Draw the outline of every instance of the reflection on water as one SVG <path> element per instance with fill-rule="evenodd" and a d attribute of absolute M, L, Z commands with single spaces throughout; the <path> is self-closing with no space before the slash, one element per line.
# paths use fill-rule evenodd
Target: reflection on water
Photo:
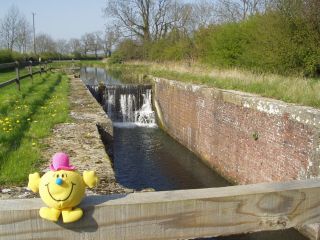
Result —
<path fill-rule="evenodd" d="M 189 151 L 166 134 L 160 128 L 145 128 L 135 127 L 133 128 L 114 128 L 114 165 L 117 181 L 126 187 L 140 190 L 146 188 L 153 188 L 156 190 L 164 190 L 187 189 L 228 186 L 229 183 L 202 163 L 199 158 Z M 308 240 L 293 228 L 289 230 L 253 233 L 251 234 L 225 237 L 207 238 L 205 239 L 226 240 Z"/>
<path fill-rule="evenodd" d="M 86 84 L 84 85 L 96 86 L 100 84 L 111 85 L 117 85 L 121 84 L 121 81 L 107 73 L 108 72 L 104 69 L 100 68 L 86 67 L 84 67 L 80 69 L 80 74 L 82 81 Z"/>
<path fill-rule="evenodd" d="M 159 129 L 157 128 L 144 128 L 136 127 L 134 128 L 114 128 L 114 164 L 117 180 L 124 186 L 140 190 L 144 188 L 153 188 L 156 190 L 164 190 L 183 189 L 226 186 L 229 185 L 227 181 L 200 162 L 198 158 L 192 153 L 179 144 Z"/>

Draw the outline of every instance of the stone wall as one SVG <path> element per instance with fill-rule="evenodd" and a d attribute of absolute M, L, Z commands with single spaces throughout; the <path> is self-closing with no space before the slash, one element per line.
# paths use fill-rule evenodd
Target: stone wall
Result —
<path fill-rule="evenodd" d="M 233 182 L 241 184 L 311 178 L 319 175 L 320 147 L 320 111 L 316 109 L 285 103 L 281 101 L 260 97 L 256 95 L 233 91 L 223 90 L 162 79 L 155 77 L 155 90 L 154 99 L 160 121 L 166 131 L 174 138 L 202 158 L 205 163 Z"/>

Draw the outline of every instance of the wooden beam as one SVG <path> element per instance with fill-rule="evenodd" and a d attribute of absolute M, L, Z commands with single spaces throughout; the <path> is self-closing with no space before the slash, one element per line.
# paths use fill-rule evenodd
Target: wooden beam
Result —
<path fill-rule="evenodd" d="M 15 83 L 17 80 L 17 78 L 16 78 L 9 80 L 5 82 L 0 83 L 0 88 L 2 88 L 8 85 Z M 22 76 L 20 76 L 19 79 L 20 80 L 30 77 L 32 77 L 32 75 L 28 74 Z M 39 71 L 33 72 L 33 75 L 38 74 L 40 73 L 40 69 Z"/>
<path fill-rule="evenodd" d="M 3 69 L 14 68 L 16 66 L 16 62 L 12 62 L 10 63 L 6 63 L 0 64 L 0 70 Z"/>
<path fill-rule="evenodd" d="M 70 240 L 89 239 L 183 239 L 234 234 L 270 230 L 286 229 L 302 224 L 320 222 L 320 180 L 306 180 L 304 181 L 295 181 L 284 183 L 268 183 L 205 189 L 136 193 L 125 195 L 93 196 L 85 199 L 81 206 L 85 211 L 85 215 L 80 221 L 70 224 L 54 223 L 41 219 L 38 214 L 39 207 L 43 206 L 41 199 L 6 200 L 0 201 L 0 239 L 66 239 Z"/>

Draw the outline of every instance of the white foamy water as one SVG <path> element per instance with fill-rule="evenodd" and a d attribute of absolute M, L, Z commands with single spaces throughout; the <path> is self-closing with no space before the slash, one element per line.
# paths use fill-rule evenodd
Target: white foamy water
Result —
<path fill-rule="evenodd" d="M 122 122 L 113 122 L 114 126 L 121 127 L 128 127 L 128 128 L 137 126 L 150 127 L 156 127 L 155 114 L 152 108 L 152 93 L 151 89 L 147 89 L 143 95 L 142 93 L 143 99 L 143 103 L 141 107 L 142 108 L 138 108 L 136 97 L 132 94 L 120 94 L 120 103 L 122 118 Z"/>

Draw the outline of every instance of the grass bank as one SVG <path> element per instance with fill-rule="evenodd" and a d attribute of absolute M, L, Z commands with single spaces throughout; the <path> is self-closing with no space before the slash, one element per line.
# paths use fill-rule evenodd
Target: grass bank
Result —
<path fill-rule="evenodd" d="M 26 182 L 28 178 L 28 174 L 36 170 L 41 162 L 41 147 L 42 149 L 41 139 L 49 135 L 52 128 L 55 124 L 68 121 L 69 103 L 68 104 L 69 81 L 66 75 L 57 74 L 49 73 L 51 74 L 35 75 L 33 85 L 29 79 L 21 81 L 21 92 L 17 91 L 15 84 L 0 89 L 0 185 L 20 184 Z"/>
<path fill-rule="evenodd" d="M 11 69 L 9 70 L 4 70 L 0 71 L 0 83 L 10 80 L 14 78 L 16 78 L 16 74 L 15 69 Z M 29 72 L 27 68 L 23 68 L 19 70 L 19 75 L 21 76 L 29 74 Z M 33 67 L 33 72 L 37 71 L 41 68 L 37 67 Z"/>
<path fill-rule="evenodd" d="M 72 61 L 73 60 L 65 61 L 57 61 L 57 60 L 49 64 L 49 66 L 53 68 L 70 68 L 74 66 L 75 67 L 88 66 L 97 67 L 101 67 L 101 66 L 105 67 L 105 63 L 103 61 L 97 60 L 90 60 Z"/>
<path fill-rule="evenodd" d="M 109 65 L 108 69 L 112 71 L 116 76 L 124 78 L 135 78 L 148 80 L 147 75 L 151 75 L 186 82 L 198 84 L 202 84 L 223 89 L 236 90 L 260 95 L 260 96 L 272 98 L 291 103 L 320 108 L 320 79 L 297 77 L 286 77 L 274 74 L 256 73 L 248 72 L 234 68 L 235 69 L 218 69 L 195 63 L 182 63 L 172 62 L 160 63 L 136 61 L 132 61 L 124 64 L 119 64 Z M 106 64 L 100 63 L 100 67 Z"/>

